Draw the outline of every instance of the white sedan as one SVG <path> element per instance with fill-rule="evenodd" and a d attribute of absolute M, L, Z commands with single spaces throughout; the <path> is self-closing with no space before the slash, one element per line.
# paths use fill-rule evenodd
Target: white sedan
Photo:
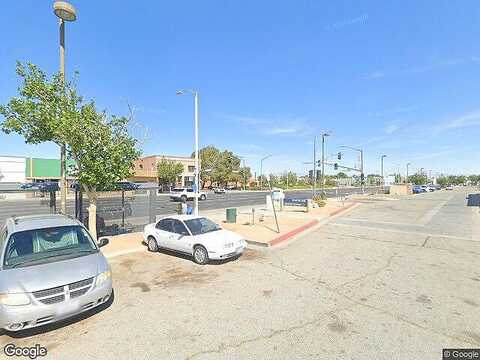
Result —
<path fill-rule="evenodd" d="M 155 223 L 145 226 L 143 236 L 149 251 L 156 252 L 161 248 L 175 251 L 187 254 L 193 256 L 194 261 L 199 264 L 207 264 L 210 259 L 215 260 L 221 260 L 241 255 L 246 247 L 245 239 L 240 235 L 230 231 L 223 229 L 213 221 L 205 217 L 190 215 L 178 215 L 176 216 L 166 217 Z"/>

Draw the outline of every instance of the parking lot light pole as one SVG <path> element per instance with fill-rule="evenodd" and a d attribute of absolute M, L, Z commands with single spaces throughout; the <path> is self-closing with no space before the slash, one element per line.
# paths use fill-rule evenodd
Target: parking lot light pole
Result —
<path fill-rule="evenodd" d="M 263 189 L 263 161 L 271 157 L 273 155 L 271 154 L 268 155 L 261 159 L 260 164 L 260 187 L 262 191 Z"/>
<path fill-rule="evenodd" d="M 405 183 L 408 184 L 409 171 L 409 167 L 411 164 L 410 162 L 406 164 L 406 179 Z"/>
<path fill-rule="evenodd" d="M 199 194 L 199 190 L 200 182 L 199 175 L 200 171 L 199 166 L 199 141 L 198 126 L 199 116 L 198 107 L 199 105 L 198 92 L 193 90 L 177 90 L 176 95 L 183 95 L 187 91 L 194 95 L 194 121 L 195 143 L 195 186 L 194 209 L 194 214 L 197 215 L 199 211 L 198 206 L 199 198 L 198 200 Z"/>
<path fill-rule="evenodd" d="M 55 1 L 53 6 L 54 8 L 54 13 L 59 19 L 59 32 L 60 54 L 60 73 L 62 81 L 65 85 L 65 21 L 69 21 L 71 22 L 76 20 L 76 10 L 72 5 L 64 1 Z M 66 148 L 65 144 L 61 144 L 60 149 L 60 181 L 61 203 L 61 213 L 66 215 L 67 182 L 66 181 Z"/>
<path fill-rule="evenodd" d="M 322 165 L 321 169 L 322 169 L 321 173 L 322 191 L 322 196 L 325 191 L 325 176 L 324 172 L 325 168 L 325 138 L 331 135 L 329 134 L 331 133 L 325 132 L 321 134 L 322 140 Z"/>
<path fill-rule="evenodd" d="M 382 182 L 382 186 L 385 186 L 384 173 L 384 158 L 388 156 L 384 154 L 385 155 L 381 155 L 381 172 Z"/>

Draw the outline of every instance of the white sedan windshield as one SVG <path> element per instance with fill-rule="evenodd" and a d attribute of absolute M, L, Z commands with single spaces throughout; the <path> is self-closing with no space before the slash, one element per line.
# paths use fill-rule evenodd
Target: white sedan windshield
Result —
<path fill-rule="evenodd" d="M 193 235 L 197 235 L 206 233 L 214 231 L 221 230 L 221 227 L 214 222 L 206 218 L 196 218 L 194 219 L 186 220 L 185 223 Z"/>

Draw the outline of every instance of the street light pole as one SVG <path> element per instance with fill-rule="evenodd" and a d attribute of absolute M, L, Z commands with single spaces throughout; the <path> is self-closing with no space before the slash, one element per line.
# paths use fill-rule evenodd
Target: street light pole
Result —
<path fill-rule="evenodd" d="M 325 151 L 325 137 L 330 136 L 330 134 L 326 132 L 321 134 L 322 138 L 322 168 L 321 166 L 322 172 L 321 170 L 322 195 L 325 191 L 325 172 L 324 174 L 325 166 L 325 155 L 324 157 Z"/>
<path fill-rule="evenodd" d="M 385 186 L 384 173 L 384 158 L 388 156 L 386 155 L 381 155 L 381 172 L 382 182 L 382 186 Z"/>
<path fill-rule="evenodd" d="M 409 167 L 411 164 L 412 163 L 407 163 L 406 166 L 406 179 L 405 183 L 408 184 L 409 171 Z"/>
<path fill-rule="evenodd" d="M 198 106 L 199 104 L 198 93 L 196 90 L 194 94 L 195 110 L 195 126 L 194 124 L 195 130 L 195 184 L 196 184 L 194 204 L 194 212 L 197 217 L 199 211 L 198 206 L 199 198 L 198 200 L 200 183 L 199 174 L 200 171 L 199 166 L 199 144 L 198 123 L 199 119 L 198 118 Z"/>
<path fill-rule="evenodd" d="M 262 191 L 263 189 L 263 161 L 267 159 L 273 155 L 271 154 L 270 154 L 261 159 L 260 164 L 260 187 Z"/>
<path fill-rule="evenodd" d="M 198 216 L 199 208 L 198 210 L 200 178 L 199 177 L 200 170 L 199 159 L 199 100 L 199 96 L 197 91 L 191 90 L 177 90 L 176 95 L 183 95 L 187 91 L 191 93 L 194 97 L 194 130 L 195 136 L 194 134 L 195 140 L 195 174 L 194 172 L 195 180 L 195 187 L 194 208 L 194 214 Z"/>
<path fill-rule="evenodd" d="M 313 164 L 312 183 L 312 199 L 315 195 L 315 190 L 317 177 L 316 176 L 316 137 L 314 137 L 313 146 Z"/>
<path fill-rule="evenodd" d="M 65 85 L 65 21 L 76 21 L 76 10 L 72 5 L 64 1 L 55 1 L 54 6 L 54 13 L 59 19 L 59 41 L 60 49 L 59 47 L 60 63 L 60 74 L 64 87 Z M 61 203 L 61 213 L 65 215 L 66 211 L 67 186 L 66 179 L 66 146 L 63 142 L 60 147 L 60 181 Z"/>

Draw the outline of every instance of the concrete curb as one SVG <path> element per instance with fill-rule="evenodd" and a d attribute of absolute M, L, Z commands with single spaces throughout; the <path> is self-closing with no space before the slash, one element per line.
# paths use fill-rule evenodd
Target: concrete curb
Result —
<path fill-rule="evenodd" d="M 290 238 L 314 226 L 318 224 L 320 222 L 316 219 L 315 219 L 311 221 L 282 235 L 275 238 L 268 242 L 268 246 L 273 246 Z"/>

